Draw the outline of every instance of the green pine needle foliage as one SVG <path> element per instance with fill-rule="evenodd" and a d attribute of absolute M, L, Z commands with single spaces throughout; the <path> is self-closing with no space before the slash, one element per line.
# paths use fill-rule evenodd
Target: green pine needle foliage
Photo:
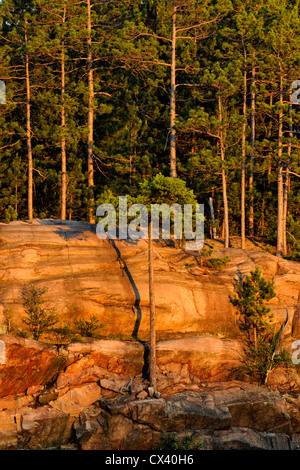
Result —
<path fill-rule="evenodd" d="M 33 335 L 33 339 L 38 340 L 40 336 L 52 327 L 58 322 L 57 314 L 55 308 L 48 308 L 46 305 L 46 300 L 44 299 L 44 295 L 47 291 L 47 288 L 39 288 L 34 285 L 31 285 L 23 288 L 24 309 L 27 317 L 22 320 L 29 328 L 30 333 Z"/>
<path fill-rule="evenodd" d="M 236 306 L 240 315 L 241 327 L 245 332 L 255 328 L 258 333 L 265 330 L 273 316 L 270 307 L 266 306 L 265 302 L 275 297 L 274 282 L 272 281 L 268 281 L 263 277 L 262 277 L 260 268 L 257 266 L 241 282 L 236 283 L 236 293 L 232 301 L 233 305 Z"/>
<path fill-rule="evenodd" d="M 244 356 L 240 366 L 234 369 L 239 378 L 249 376 L 257 380 L 259 384 L 266 384 L 270 372 L 278 367 L 282 367 L 286 370 L 293 368 L 293 364 L 290 355 L 287 350 L 281 347 L 282 338 L 280 338 L 281 331 L 275 332 L 275 328 L 270 322 L 273 317 L 270 307 L 266 306 L 265 302 L 275 297 L 274 283 L 263 278 L 260 270 L 257 265 L 254 270 L 236 285 L 236 293 L 231 302 L 237 307 L 240 318 L 240 327 L 247 334 L 244 350 Z"/>
<path fill-rule="evenodd" d="M 284 368 L 287 371 L 294 368 L 290 355 L 286 349 L 282 349 L 276 353 L 273 358 L 274 351 L 278 337 L 278 334 L 275 335 L 273 331 L 258 336 L 255 344 L 249 340 L 246 343 L 244 350 L 245 355 L 241 366 L 234 369 L 240 379 L 246 376 L 245 375 L 253 378 L 260 384 L 264 384 L 270 371 L 280 367 Z"/>

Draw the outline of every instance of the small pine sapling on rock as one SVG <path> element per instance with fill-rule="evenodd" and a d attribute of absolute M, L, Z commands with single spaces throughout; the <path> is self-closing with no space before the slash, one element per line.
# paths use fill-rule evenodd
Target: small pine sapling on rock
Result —
<path fill-rule="evenodd" d="M 47 330 L 56 324 L 58 321 L 57 315 L 55 309 L 46 307 L 46 301 L 43 296 L 47 292 L 47 288 L 39 288 L 34 285 L 27 286 L 23 290 L 24 308 L 27 317 L 23 319 L 24 323 L 29 326 L 29 329 L 33 336 L 33 339 L 38 340 L 41 335 Z"/>
<path fill-rule="evenodd" d="M 237 367 L 236 371 L 248 374 L 256 379 L 262 384 L 266 385 L 271 371 L 277 367 L 281 366 L 287 369 L 292 368 L 292 363 L 287 351 L 281 347 L 288 320 L 288 310 L 285 323 L 281 327 L 279 331 L 275 334 L 275 327 L 269 322 L 273 318 L 270 307 L 266 306 L 264 302 L 269 300 L 275 297 L 274 285 L 273 281 L 268 281 L 262 277 L 260 269 L 257 265 L 255 269 L 241 281 L 237 283 L 235 295 L 232 302 L 237 308 L 241 318 L 241 329 L 245 331 L 248 335 L 247 344 L 245 348 L 245 357 L 242 361 L 242 365 Z"/>
<path fill-rule="evenodd" d="M 232 301 L 233 305 L 236 306 L 241 317 L 241 329 L 248 332 L 253 332 L 253 341 L 256 346 L 257 335 L 263 331 L 268 327 L 270 321 L 273 317 L 270 307 L 266 306 L 264 302 L 270 300 L 275 297 L 274 282 L 272 281 L 267 281 L 261 274 L 260 268 L 256 265 L 255 269 L 240 282 L 236 286 L 236 293 Z"/>

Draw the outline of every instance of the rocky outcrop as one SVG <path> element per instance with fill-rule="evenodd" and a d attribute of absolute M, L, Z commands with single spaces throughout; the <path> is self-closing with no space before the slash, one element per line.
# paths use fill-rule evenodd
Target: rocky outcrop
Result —
<path fill-rule="evenodd" d="M 237 381 L 233 371 L 244 356 L 236 314 L 230 301 L 236 278 L 247 273 L 258 264 L 266 277 L 274 280 L 277 297 L 270 302 L 276 323 L 281 324 L 289 311 L 289 321 L 284 344 L 289 348 L 299 329 L 300 264 L 280 259 L 252 245 L 246 251 L 235 247 L 225 251 L 214 242 L 215 257 L 230 256 L 231 261 L 221 272 L 202 268 L 195 263 L 195 254 L 160 243 L 155 244 L 155 283 L 157 315 L 157 390 L 151 389 L 147 377 L 149 358 L 149 305 L 147 275 L 147 243 L 141 242 L 99 240 L 95 233 L 95 227 L 84 223 L 51 221 L 41 221 L 0 224 L 0 330 L 0 447 L 10 449 L 40 449 L 72 447 L 78 449 L 154 449 L 166 437 L 176 435 L 180 440 L 192 435 L 194 442 L 206 449 L 297 449 L 300 432 L 300 379 L 297 370 L 287 375 L 282 369 L 269 374 L 268 388 Z M 25 331 L 22 288 L 33 282 L 48 288 L 48 302 L 57 309 L 62 324 L 94 315 L 103 323 L 102 339 L 54 345 L 56 335 L 51 336 L 52 344 L 6 333 L 9 319 L 9 331 Z"/>
<path fill-rule="evenodd" d="M 246 384 L 227 384 L 227 390 L 222 390 L 222 384 L 214 384 L 214 388 L 200 391 L 187 391 L 175 394 L 169 397 L 138 399 L 133 395 L 121 396 L 114 398 L 100 398 L 88 406 L 89 397 L 95 398 L 94 391 L 90 396 L 87 386 L 78 387 L 76 400 L 69 395 L 63 402 L 58 399 L 42 407 L 26 406 L 13 411 L 8 409 L 0 413 L 0 441 L 2 447 L 14 449 L 19 448 L 36 449 L 61 448 L 71 445 L 75 448 L 83 450 L 152 450 L 163 444 L 166 438 L 174 436 L 180 441 L 193 436 L 193 444 L 207 450 L 228 449 L 246 449 L 283 450 L 300 449 L 285 398 L 275 392 Z M 92 388 L 100 391 L 100 387 L 95 384 Z"/>
<path fill-rule="evenodd" d="M 145 345 L 138 342 L 128 342 L 101 340 L 56 347 L 35 341 L 1 334 L 0 339 L 5 345 L 6 363 L 0 365 L 0 447 L 15 449 L 26 448 L 30 449 L 59 448 L 72 445 L 81 449 L 151 449 L 160 444 L 166 435 L 175 435 L 181 439 L 191 436 L 207 449 L 244 448 L 271 448 L 290 449 L 295 447 L 300 431 L 300 387 L 290 387 L 290 378 L 286 378 L 286 388 L 280 393 L 272 389 L 232 380 L 229 368 L 238 363 L 240 356 L 236 342 L 205 337 L 186 340 L 171 340 L 159 342 L 157 352 L 158 369 L 157 380 L 157 390 L 151 389 L 144 370 Z"/>
<path fill-rule="evenodd" d="M 104 384 L 103 389 L 118 393 L 122 387 L 126 388 L 129 382 L 132 390 L 137 391 L 134 387 L 140 387 L 140 382 L 147 376 L 149 350 L 148 345 L 135 341 L 97 340 L 58 346 L 43 343 L 38 341 L 6 335 L 0 335 L 0 340 L 5 346 L 5 363 L 0 365 L 0 399 L 8 395 L 33 394 L 44 388 L 54 388 L 62 390 L 100 381 Z M 234 368 L 239 365 L 244 353 L 241 343 L 235 340 L 223 340 L 216 338 L 206 336 L 185 339 L 158 341 L 157 348 L 158 391 L 167 395 L 186 388 L 197 387 L 202 383 L 217 382 L 226 382 L 235 378 Z M 300 378 L 296 371 L 287 373 L 280 370 L 271 374 L 269 383 L 282 390 L 300 390 Z"/>
<path fill-rule="evenodd" d="M 63 368 L 66 362 L 67 354 L 63 349 L 60 354 L 57 347 L 51 345 L 28 339 L 18 338 L 8 335 L 0 335 L 1 342 L 5 344 L 5 363 L 0 365 L 0 398 L 9 395 L 17 395 L 25 392 L 27 388 L 37 385 L 51 383 L 58 374 Z"/>
<path fill-rule="evenodd" d="M 28 339 L 15 337 L 8 335 L 0 335 L 0 340 L 5 346 L 5 364 L 0 364 L 0 398 L 10 395 L 18 395 L 26 392 L 35 394 L 42 387 L 52 388 L 53 383 L 58 390 L 100 381 L 105 384 L 104 389 L 117 392 L 130 381 L 132 390 L 147 373 L 149 346 L 136 341 L 128 342 L 112 340 L 98 340 L 82 343 L 73 343 L 63 346 L 56 346 Z M 158 383 L 159 391 L 166 393 L 175 386 L 196 384 L 202 381 L 219 381 L 233 379 L 232 368 L 238 365 L 242 355 L 242 349 L 238 341 L 222 340 L 210 337 L 199 337 L 195 338 L 161 341 L 157 345 Z"/>
<path fill-rule="evenodd" d="M 285 401 L 279 394 L 247 385 L 241 387 L 233 387 L 226 390 L 194 392 L 182 392 L 166 398 L 129 401 L 125 398 L 100 402 L 98 411 L 93 409 L 90 416 L 82 415 L 74 424 L 75 434 L 81 449 L 85 450 L 108 449 L 123 450 L 146 449 L 150 450 L 160 445 L 167 436 L 175 436 L 180 440 L 188 436 L 193 436 L 195 444 L 202 445 L 204 449 L 277 449 L 286 450 L 299 448 L 297 442 L 291 438 L 291 424 Z"/>
<path fill-rule="evenodd" d="M 96 315 L 103 325 L 103 336 L 136 336 L 142 340 L 147 340 L 149 333 L 149 305 L 147 263 L 147 242 L 127 240 L 100 240 L 95 233 L 95 226 L 81 222 L 50 220 L 35 220 L 32 224 L 25 222 L 12 222 L 8 224 L 0 224 L 0 326 L 5 333 L 6 324 L 4 313 L 9 310 L 11 327 L 24 329 L 22 289 L 26 285 L 34 282 L 48 288 L 48 298 L 52 306 L 55 306 L 61 318 L 69 323 L 76 318 Z M 286 319 L 286 308 L 290 314 L 286 334 L 296 334 L 299 328 L 298 301 L 300 286 L 300 263 L 279 259 L 249 241 L 246 250 L 235 247 L 225 250 L 220 242 L 210 240 L 206 243 L 214 248 L 213 257 L 229 256 L 231 261 L 220 271 L 198 267 L 196 259 L 197 254 L 167 245 L 165 241 L 155 243 L 154 260 L 157 330 L 159 339 L 170 339 L 188 335 L 218 334 L 233 339 L 239 334 L 235 310 L 230 300 L 234 290 L 234 282 L 238 277 L 246 274 L 258 264 L 262 270 L 264 276 L 274 280 L 277 296 L 271 302 L 275 322 L 280 324 Z"/>

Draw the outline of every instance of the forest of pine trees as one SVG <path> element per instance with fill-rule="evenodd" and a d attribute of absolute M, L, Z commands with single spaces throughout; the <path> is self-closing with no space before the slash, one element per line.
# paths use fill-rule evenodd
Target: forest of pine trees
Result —
<path fill-rule="evenodd" d="M 139 194 L 140 184 L 158 174 L 183 179 L 206 210 L 206 237 L 214 232 L 229 246 L 231 236 L 240 236 L 242 248 L 248 236 L 262 237 L 276 248 L 277 255 L 297 257 L 300 234 L 300 152 L 299 137 L 300 130 L 297 82 L 300 78 L 300 16 L 298 0 L 253 0 L 0 0 L 0 80 L 5 84 L 6 94 L 0 105 L 0 222 L 38 218 L 51 218 L 95 222 L 96 206 L 115 195 L 127 194 L 134 197 Z M 214 208 L 215 226 L 211 225 L 210 202 Z"/>

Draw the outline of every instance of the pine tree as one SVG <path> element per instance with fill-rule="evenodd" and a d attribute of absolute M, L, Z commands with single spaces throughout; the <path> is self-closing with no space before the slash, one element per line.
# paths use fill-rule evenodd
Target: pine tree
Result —
<path fill-rule="evenodd" d="M 47 302 L 44 298 L 45 293 L 47 292 L 47 288 L 40 288 L 33 285 L 29 285 L 24 288 L 22 293 L 24 301 L 24 308 L 26 316 L 23 320 L 24 323 L 29 326 L 30 331 L 33 335 L 33 339 L 38 340 L 42 334 L 55 325 L 58 321 L 57 313 L 55 309 L 47 307 Z"/>
<path fill-rule="evenodd" d="M 232 301 L 233 305 L 237 307 L 241 318 L 241 328 L 249 332 L 253 331 L 253 340 L 255 347 L 256 345 L 257 335 L 266 329 L 272 316 L 270 307 L 265 305 L 264 301 L 272 299 L 276 295 L 274 289 L 274 281 L 267 281 L 261 274 L 260 268 L 256 265 L 255 269 L 240 282 L 236 286 L 236 293 Z"/>
<path fill-rule="evenodd" d="M 28 207 L 28 217 L 31 221 L 33 217 L 33 180 L 32 121 L 31 111 L 32 103 L 32 81 L 31 72 L 32 58 L 36 54 L 33 23 L 35 15 L 32 2 L 23 3 L 16 0 L 9 0 L 2 2 L 1 6 L 2 12 L 2 35 L 1 39 L 4 46 L 3 53 L 3 58 L 6 65 L 2 70 L 2 74 L 7 75 L 7 83 L 11 90 L 15 89 L 14 101 L 22 96 L 25 107 L 25 129 L 27 152 L 27 157 L 28 187 L 27 191 Z M 11 93 L 8 98 L 12 98 Z M 15 85 L 11 84 L 15 81 Z"/>
<path fill-rule="evenodd" d="M 184 55 L 181 51 L 196 47 L 198 42 L 209 36 L 213 28 L 221 16 L 226 6 L 222 3 L 215 9 L 206 1 L 182 0 L 172 0 L 164 1 L 158 0 L 153 2 L 143 2 L 143 8 L 156 19 L 153 23 L 143 23 L 143 17 L 139 14 L 138 21 L 128 23 L 125 36 L 135 45 L 130 48 L 130 56 L 126 56 L 126 62 L 131 65 L 135 64 L 138 69 L 156 69 L 159 76 L 159 68 L 170 69 L 169 101 L 170 105 L 168 139 L 170 143 L 170 158 L 169 169 L 171 177 L 177 177 L 176 136 L 176 103 L 177 89 L 182 86 L 192 86 L 190 77 L 184 83 L 178 83 L 178 74 L 191 70 L 196 74 L 196 63 L 184 62 Z"/>
<path fill-rule="evenodd" d="M 152 180 L 146 180 L 141 186 L 141 193 L 137 200 L 148 207 L 148 232 L 149 254 L 148 258 L 149 266 L 149 297 L 150 319 L 150 384 L 156 391 L 156 324 L 155 301 L 155 292 L 153 266 L 153 243 L 152 239 L 153 233 L 151 214 L 149 210 L 152 204 L 167 204 L 171 205 L 176 204 L 182 205 L 187 204 L 195 205 L 197 202 L 193 192 L 186 187 L 186 183 L 179 178 L 165 177 L 160 173 Z"/>
<path fill-rule="evenodd" d="M 273 73 L 273 79 L 277 85 L 276 104 L 277 124 L 278 128 L 277 141 L 277 229 L 277 247 L 276 252 L 277 256 L 282 257 L 285 251 L 284 245 L 285 235 L 284 196 L 284 168 L 286 165 L 286 154 L 285 150 L 286 146 L 284 135 L 285 129 L 285 114 L 288 115 L 290 90 L 293 74 L 297 74 L 298 70 L 296 63 L 298 50 L 297 31 L 299 31 L 299 14 L 297 1 L 292 9 L 287 2 L 283 2 L 279 5 L 270 0 L 267 5 L 269 15 L 267 23 L 268 28 L 266 34 L 266 38 L 268 45 L 272 50 L 272 55 L 267 67 L 269 71 Z"/>

